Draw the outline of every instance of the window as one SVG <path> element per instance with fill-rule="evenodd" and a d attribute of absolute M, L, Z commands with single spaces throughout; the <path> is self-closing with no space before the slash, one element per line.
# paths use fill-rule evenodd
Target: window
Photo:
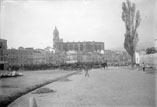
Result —
<path fill-rule="evenodd" d="M 76 51 L 78 51 L 78 46 L 79 45 L 75 44 L 74 49 Z"/>
<path fill-rule="evenodd" d="M 69 46 L 69 50 L 73 50 L 73 45 L 71 43 Z"/>
<path fill-rule="evenodd" d="M 63 49 L 64 51 L 68 51 L 68 45 L 67 44 L 63 44 Z"/>
<path fill-rule="evenodd" d="M 80 44 L 80 51 L 83 51 L 83 44 Z"/>

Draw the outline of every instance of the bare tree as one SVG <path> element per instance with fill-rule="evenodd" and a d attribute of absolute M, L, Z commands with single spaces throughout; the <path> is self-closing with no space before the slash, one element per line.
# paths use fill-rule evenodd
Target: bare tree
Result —
<path fill-rule="evenodd" d="M 123 9 L 122 16 L 122 20 L 124 21 L 126 30 L 125 36 L 124 47 L 128 53 L 131 57 L 132 68 L 134 65 L 135 60 L 134 58 L 136 47 L 139 40 L 137 30 L 138 26 L 139 27 L 141 19 L 140 17 L 140 13 L 138 9 L 136 12 L 136 7 L 134 3 L 132 3 L 128 0 L 125 2 L 127 3 L 123 2 L 122 5 L 122 11 Z"/>

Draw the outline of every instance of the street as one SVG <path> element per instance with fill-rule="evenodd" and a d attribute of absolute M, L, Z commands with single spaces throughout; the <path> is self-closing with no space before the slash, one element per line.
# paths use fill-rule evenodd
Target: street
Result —
<path fill-rule="evenodd" d="M 48 88 L 53 90 L 55 91 L 51 93 L 39 94 L 33 94 L 32 92 L 19 98 L 8 106 L 9 107 L 29 107 L 29 99 L 33 97 L 35 98 L 37 103 L 38 107 L 111 107 L 115 106 L 122 107 L 155 107 L 155 93 L 156 95 L 155 88 L 155 77 L 156 74 L 148 74 L 141 71 L 135 70 L 137 69 L 124 68 L 112 67 L 107 70 L 101 69 L 94 69 L 89 71 L 89 77 L 85 77 L 85 73 L 84 71 L 67 78 L 64 78 L 58 81 L 45 86 L 43 87 Z"/>

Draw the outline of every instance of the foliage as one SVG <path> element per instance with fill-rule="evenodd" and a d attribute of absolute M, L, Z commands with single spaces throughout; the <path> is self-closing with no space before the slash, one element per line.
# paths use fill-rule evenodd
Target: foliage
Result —
<path fill-rule="evenodd" d="M 138 41 L 139 41 L 137 30 L 138 26 L 139 27 L 141 19 L 140 17 L 140 13 L 138 9 L 136 12 L 136 6 L 133 2 L 132 4 L 129 0 L 127 0 L 125 4 L 125 2 L 122 3 L 122 11 L 123 9 L 122 16 L 122 20 L 124 21 L 126 30 L 125 36 L 124 47 L 128 53 L 131 57 L 132 65 L 133 67 L 134 61 L 134 55 Z"/>
<path fill-rule="evenodd" d="M 156 51 L 155 47 L 150 47 L 152 48 L 147 48 L 146 51 L 147 54 L 150 54 L 157 53 L 157 49 Z"/>

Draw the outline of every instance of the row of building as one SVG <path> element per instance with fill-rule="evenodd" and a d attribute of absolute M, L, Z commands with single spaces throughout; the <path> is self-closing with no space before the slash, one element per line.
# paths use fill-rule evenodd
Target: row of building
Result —
<path fill-rule="evenodd" d="M 49 64 L 57 64 L 55 65 L 66 63 L 83 62 L 101 62 L 108 61 L 109 64 L 122 64 L 128 62 L 129 62 L 129 57 L 126 52 L 114 51 L 107 50 L 101 53 L 102 52 L 83 52 L 71 51 L 60 53 L 54 53 L 53 51 L 49 51 L 42 49 L 24 48 L 26 49 L 8 49 L 7 52 L 7 60 L 9 65 L 11 66 L 16 65 L 21 66 L 28 65 L 32 65 Z"/>
<path fill-rule="evenodd" d="M 5 69 L 9 66 L 18 66 L 33 65 L 52 64 L 58 65 L 59 64 L 67 63 L 84 62 L 102 62 L 107 61 L 109 65 L 124 65 L 130 62 L 130 58 L 128 54 L 125 52 L 121 51 L 117 51 L 105 50 L 104 47 L 104 43 L 102 42 L 89 41 L 81 42 L 63 42 L 63 38 L 62 40 L 59 36 L 59 32 L 56 26 L 53 33 L 53 50 L 54 51 L 50 51 L 51 48 L 44 49 L 40 49 L 26 48 L 20 47 L 17 49 L 7 49 L 7 41 L 3 39 L 0 39 L 0 70 Z"/>
<path fill-rule="evenodd" d="M 54 64 L 56 65 L 66 63 L 85 62 L 99 62 L 108 61 L 108 64 L 123 64 L 129 61 L 129 57 L 127 53 L 126 52 L 116 51 L 107 50 L 103 51 L 95 51 L 91 52 L 75 51 L 76 50 L 70 51 L 58 52 L 50 51 L 50 49 L 42 49 L 24 48 L 21 47 L 17 49 L 7 49 L 7 41 L 2 39 L 0 39 L 0 70 L 5 69 L 9 66 L 20 66 L 31 65 Z"/>

